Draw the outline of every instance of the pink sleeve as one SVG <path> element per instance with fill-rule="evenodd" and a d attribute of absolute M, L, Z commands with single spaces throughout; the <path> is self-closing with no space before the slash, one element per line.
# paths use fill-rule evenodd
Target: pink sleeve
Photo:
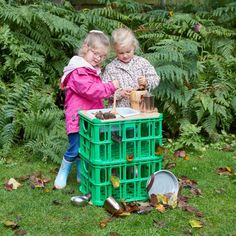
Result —
<path fill-rule="evenodd" d="M 83 71 L 79 71 L 75 70 L 71 75 L 70 82 L 71 89 L 75 92 L 81 96 L 85 97 L 89 100 L 98 99 L 108 98 L 112 95 L 113 95 L 116 89 L 112 82 L 104 83 L 98 75 L 94 74 L 86 73 Z"/>

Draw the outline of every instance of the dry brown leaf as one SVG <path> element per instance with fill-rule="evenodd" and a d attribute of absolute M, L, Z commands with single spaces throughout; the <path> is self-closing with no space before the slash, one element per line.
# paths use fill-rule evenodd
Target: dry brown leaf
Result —
<path fill-rule="evenodd" d="M 203 194 L 202 193 L 201 190 L 195 187 L 194 187 L 190 189 L 190 191 L 194 196 L 198 196 Z"/>
<path fill-rule="evenodd" d="M 9 187 L 10 185 L 12 189 L 15 190 L 19 187 L 22 186 L 22 185 L 13 178 L 10 178 L 7 182 L 5 186 L 6 186 L 5 190 L 6 189 L 7 191 L 7 187 Z"/>
<path fill-rule="evenodd" d="M 23 229 L 17 229 L 16 231 L 15 229 L 15 234 L 18 235 L 23 235 L 27 234 L 27 231 Z"/>
<path fill-rule="evenodd" d="M 164 205 L 160 204 L 156 204 L 158 205 L 155 205 L 155 210 L 156 208 L 159 212 L 164 213 L 165 212 L 165 208 Z"/>
<path fill-rule="evenodd" d="M 109 233 L 105 235 L 107 236 L 121 236 L 119 233 L 115 232 L 109 232 Z"/>
<path fill-rule="evenodd" d="M 179 158 L 180 157 L 184 158 L 186 156 L 186 152 L 184 150 L 180 150 L 179 154 Z"/>
<path fill-rule="evenodd" d="M 130 154 L 126 156 L 127 161 L 130 162 L 134 160 L 134 154 Z"/>
<path fill-rule="evenodd" d="M 112 219 L 112 217 L 108 217 L 110 218 L 107 218 L 101 221 L 100 222 L 99 224 L 100 228 L 105 228 L 107 225 Z"/>
<path fill-rule="evenodd" d="M 162 147 L 158 145 L 157 145 L 155 150 L 155 154 L 158 155 L 163 155 L 163 154 L 165 151 L 166 150 Z"/>
<path fill-rule="evenodd" d="M 186 156 L 186 152 L 183 150 L 176 150 L 174 153 L 175 158 L 176 157 L 179 157 L 184 158 Z"/>
<path fill-rule="evenodd" d="M 13 184 L 8 184 L 7 182 L 4 186 L 4 189 L 8 191 L 12 191 L 13 189 Z"/>
<path fill-rule="evenodd" d="M 154 206 L 158 203 L 157 196 L 156 194 L 151 194 L 150 199 L 150 203 L 153 207 Z"/>
<path fill-rule="evenodd" d="M 182 158 L 185 160 L 190 160 L 190 158 L 188 154 L 187 154 Z"/>
<path fill-rule="evenodd" d="M 164 169 L 168 169 L 176 167 L 176 163 L 174 162 L 169 162 L 165 165 Z"/>
<path fill-rule="evenodd" d="M 232 175 L 233 171 L 230 167 L 226 166 L 228 167 L 221 167 L 217 169 L 217 173 L 220 175 Z"/>

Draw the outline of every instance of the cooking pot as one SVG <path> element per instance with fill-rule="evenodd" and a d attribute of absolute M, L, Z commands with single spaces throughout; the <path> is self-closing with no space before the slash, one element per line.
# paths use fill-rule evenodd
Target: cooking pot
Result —
<path fill-rule="evenodd" d="M 138 110 L 139 110 L 142 112 L 152 112 L 156 110 L 154 106 L 154 95 L 153 95 L 149 92 L 146 90 L 143 90 L 139 91 L 132 91 L 130 97 L 131 108 Z"/>

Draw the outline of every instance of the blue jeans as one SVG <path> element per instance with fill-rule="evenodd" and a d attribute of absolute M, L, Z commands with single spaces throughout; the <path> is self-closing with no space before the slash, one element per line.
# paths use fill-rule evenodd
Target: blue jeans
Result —
<path fill-rule="evenodd" d="M 67 150 L 64 155 L 64 159 L 69 162 L 71 162 L 75 161 L 75 159 L 79 157 L 80 138 L 80 137 L 79 133 L 72 133 L 68 135 L 69 146 L 68 146 Z"/>

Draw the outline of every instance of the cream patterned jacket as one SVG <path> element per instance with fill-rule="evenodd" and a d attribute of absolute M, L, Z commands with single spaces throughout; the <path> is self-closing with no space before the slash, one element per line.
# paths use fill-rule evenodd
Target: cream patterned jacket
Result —
<path fill-rule="evenodd" d="M 143 76 L 145 76 L 146 79 L 148 84 L 147 83 L 147 88 L 148 90 L 152 90 L 158 86 L 160 81 L 160 77 L 157 74 L 155 69 L 149 62 L 149 61 L 142 57 L 134 55 L 133 59 L 128 63 L 124 63 L 119 60 L 116 58 L 110 63 L 106 66 L 105 70 L 102 76 L 102 79 L 106 82 L 114 80 L 118 80 L 120 84 L 120 87 L 125 89 L 127 88 L 131 88 L 136 89 L 139 87 L 138 84 L 138 77 Z M 117 95 L 117 107 L 130 107 L 130 103 L 129 99 L 125 98 L 122 98 L 118 93 Z M 109 102 L 110 106 L 111 106 L 113 98 L 112 100 L 111 98 Z"/>

